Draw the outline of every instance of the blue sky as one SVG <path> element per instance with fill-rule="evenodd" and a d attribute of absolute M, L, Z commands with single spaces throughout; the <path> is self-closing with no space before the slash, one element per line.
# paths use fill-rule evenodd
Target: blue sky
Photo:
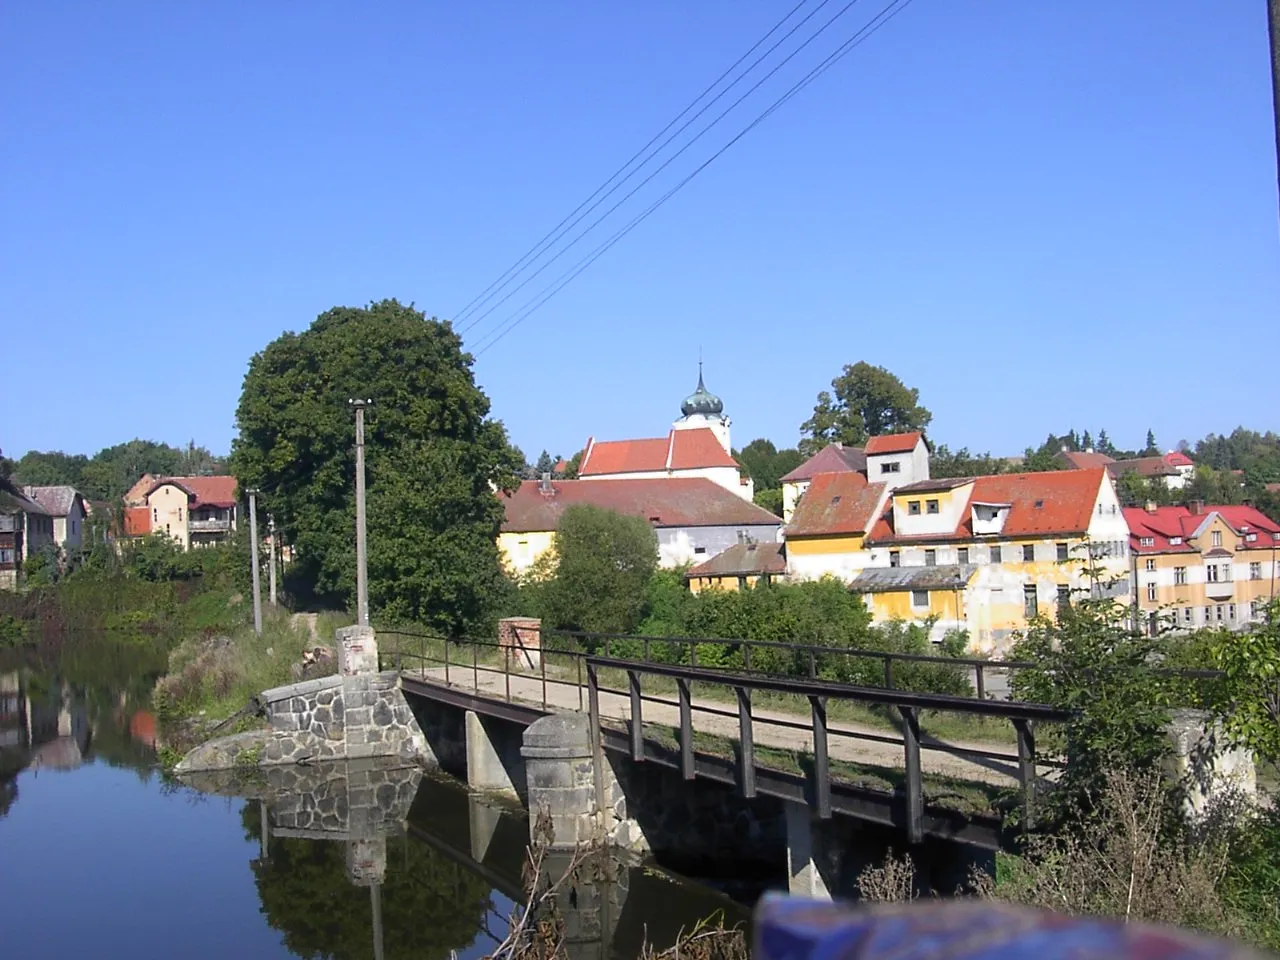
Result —
<path fill-rule="evenodd" d="M 1140 445 L 1149 425 L 1164 446 L 1239 424 L 1274 429 L 1280 379 L 1269 375 L 1280 312 L 1280 237 L 1264 14 L 1259 3 L 1197 0 L 916 2 L 738 144 L 567 288 L 477 360 L 476 376 L 525 454 L 574 451 L 587 439 L 661 435 L 694 384 L 700 347 L 710 388 L 724 396 L 737 444 L 762 435 L 788 445 L 842 363 L 882 363 L 922 392 L 938 442 L 1013 454 L 1053 429 L 1106 427 L 1116 443 Z M 96 3 L 53 0 L 7 6 L 0 30 L 0 317 L 7 361 L 0 447 L 14 457 L 29 448 L 89 451 L 136 436 L 228 449 L 247 360 L 282 331 L 303 329 L 327 307 L 395 297 L 451 318 L 778 20 L 792 1 L 718 0 L 605 3 Z M 651 200 L 697 165 L 882 5 L 863 0 L 632 201 Z M 577 249 L 475 328 L 481 336 L 578 257 Z M 844 3 L 835 0 L 809 23 L 821 23 Z"/>

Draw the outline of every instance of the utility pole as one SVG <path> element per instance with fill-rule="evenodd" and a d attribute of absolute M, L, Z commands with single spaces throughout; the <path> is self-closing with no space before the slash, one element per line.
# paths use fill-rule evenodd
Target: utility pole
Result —
<path fill-rule="evenodd" d="M 274 516 L 269 514 L 268 521 L 270 542 L 269 547 L 269 603 L 273 608 L 277 606 L 277 554 L 276 531 Z"/>
<path fill-rule="evenodd" d="M 252 564 L 252 579 L 255 635 L 262 636 L 262 618 L 260 588 L 260 573 L 259 546 L 256 515 L 256 497 L 257 491 L 250 489 L 248 493 Z"/>
<path fill-rule="evenodd" d="M 1280 190 L 1280 0 L 1267 0 L 1271 66 L 1273 93 L 1273 116 L 1276 132 L 1277 166 L 1277 185 Z"/>
<path fill-rule="evenodd" d="M 369 626 L 367 565 L 366 506 L 364 443 L 364 410 L 372 401 L 368 399 L 352 399 L 348 401 L 355 411 L 356 453 L 356 534 L 357 556 L 357 625 Z"/>

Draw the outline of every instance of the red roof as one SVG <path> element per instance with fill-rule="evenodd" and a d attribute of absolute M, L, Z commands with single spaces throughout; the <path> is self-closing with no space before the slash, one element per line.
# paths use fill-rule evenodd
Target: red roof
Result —
<path fill-rule="evenodd" d="M 1174 467 L 1185 466 L 1194 466 L 1194 461 L 1184 453 L 1180 451 L 1171 451 L 1164 456 L 1164 461 L 1169 465 Z"/>
<path fill-rule="evenodd" d="M 984 476 L 975 478 L 968 504 L 1007 504 L 1010 508 L 1001 533 L 1001 538 L 1078 534 L 1087 532 L 1106 472 L 1103 468 Z M 876 524 L 869 540 L 875 542 L 915 542 L 973 538 L 972 509 L 965 509 L 956 528 L 943 534 L 896 535 L 893 525 L 893 513 L 889 508 Z"/>
<path fill-rule="evenodd" d="M 548 482 L 553 494 L 542 493 L 542 481 L 523 481 L 513 494 L 503 494 L 505 518 L 501 528 L 503 532 L 551 531 L 557 529 L 560 517 L 567 507 L 579 504 L 589 504 L 623 514 L 642 517 L 657 527 L 724 526 L 780 526 L 781 520 L 777 516 L 706 478 L 679 478 L 560 480 Z"/>
<path fill-rule="evenodd" d="M 1210 516 L 1216 512 L 1236 533 L 1255 532 L 1261 534 L 1254 547 L 1271 549 L 1276 534 L 1280 534 L 1280 527 L 1255 508 L 1243 505 L 1207 505 L 1197 514 L 1185 505 L 1156 507 L 1152 512 L 1140 507 L 1125 508 L 1124 515 L 1130 529 L 1131 548 L 1136 553 L 1198 552 L 1198 548 L 1187 542 Z M 1177 544 L 1171 543 L 1171 538 L 1180 538 L 1182 542 Z M 1142 539 L 1151 539 L 1151 545 L 1142 545 Z"/>
<path fill-rule="evenodd" d="M 1063 450 L 1059 458 L 1068 463 L 1072 469 L 1090 469 L 1105 466 L 1117 462 L 1108 455 L 1092 451 L 1075 451 Z"/>
<path fill-rule="evenodd" d="M 1178 476 L 1178 470 L 1168 462 L 1165 457 L 1155 456 L 1115 461 L 1108 465 L 1108 469 L 1112 476 L 1118 478 L 1127 474 L 1134 473 L 1147 477 L 1170 476 Z"/>
<path fill-rule="evenodd" d="M 797 504 L 786 530 L 787 539 L 798 537 L 865 533 L 870 529 L 875 520 L 877 510 L 885 498 L 886 483 L 869 484 L 861 472 L 821 473 L 813 477 L 808 488 Z"/>
<path fill-rule="evenodd" d="M 865 446 L 865 454 L 869 456 L 911 452 L 922 439 L 922 432 L 916 431 L 907 433 L 884 435 L 869 438 Z"/>
<path fill-rule="evenodd" d="M 738 466 L 709 428 L 671 430 L 666 438 L 595 442 L 590 440 L 579 470 L 579 477 L 585 477 L 637 472 L 649 472 Z"/>
<path fill-rule="evenodd" d="M 192 507 L 205 506 L 230 507 L 236 504 L 237 481 L 233 476 L 177 476 L 158 478 L 147 492 L 147 496 L 163 485 L 170 484 L 177 485 L 188 493 L 193 499 L 191 503 Z"/>
<path fill-rule="evenodd" d="M 865 471 L 866 463 L 866 453 L 860 448 L 832 443 L 825 447 L 796 468 L 780 478 L 782 482 L 801 482 L 809 480 L 819 473 L 836 472 Z"/>
<path fill-rule="evenodd" d="M 124 536 L 144 536 L 150 533 L 151 525 L 151 508 L 144 507 L 126 507 L 124 511 Z"/>

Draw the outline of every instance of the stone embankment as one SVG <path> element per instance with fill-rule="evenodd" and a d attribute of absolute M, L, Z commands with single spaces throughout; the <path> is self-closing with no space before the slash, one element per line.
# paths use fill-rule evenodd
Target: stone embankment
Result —
<path fill-rule="evenodd" d="M 376 639 L 371 628 L 355 626 L 338 629 L 339 674 L 264 691 L 257 699 L 270 728 L 216 739 L 194 749 L 175 767 L 178 774 L 238 767 L 394 756 L 402 760 L 419 760 L 430 755 L 422 732 L 400 688 L 399 676 L 395 671 L 379 672 Z"/>

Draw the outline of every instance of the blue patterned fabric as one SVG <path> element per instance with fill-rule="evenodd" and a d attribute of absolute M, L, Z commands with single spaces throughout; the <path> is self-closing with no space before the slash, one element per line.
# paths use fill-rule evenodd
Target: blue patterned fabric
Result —
<path fill-rule="evenodd" d="M 1091 960 L 1095 958 L 1132 958 L 1136 960 L 1221 960 L 1262 956 L 1239 944 L 1195 935 L 1177 929 L 1125 924 L 1096 918 L 1072 917 L 984 901 L 918 901 L 914 903 L 873 906 L 846 905 L 773 895 L 763 898 L 756 911 L 754 960 L 1015 960 Z"/>

